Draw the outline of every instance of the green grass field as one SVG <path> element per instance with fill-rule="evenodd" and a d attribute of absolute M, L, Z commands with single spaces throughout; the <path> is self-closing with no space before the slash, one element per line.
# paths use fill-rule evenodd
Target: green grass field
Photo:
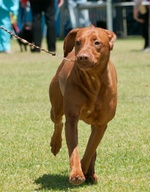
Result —
<path fill-rule="evenodd" d="M 115 44 L 114 49 L 111 53 L 111 59 L 114 63 L 117 69 L 118 75 L 118 103 L 116 116 L 109 124 L 103 139 L 97 150 L 98 154 L 96 164 L 96 172 L 99 178 L 98 184 L 94 185 L 90 185 L 85 183 L 79 186 L 73 186 L 68 182 L 69 168 L 68 154 L 63 131 L 63 146 L 59 154 L 55 158 L 50 152 L 49 143 L 53 130 L 53 125 L 49 117 L 50 106 L 48 92 L 50 82 L 61 60 L 60 58 L 49 55 L 45 53 L 35 54 L 28 52 L 21 53 L 18 45 L 16 41 L 12 39 L 12 49 L 14 53 L 13 55 L 0 54 L 0 192 L 30 192 L 41 191 L 46 192 L 50 191 L 95 192 L 150 192 L 150 52 L 143 53 L 139 51 L 143 46 L 143 40 L 139 38 L 131 39 L 118 39 Z M 80 156 L 82 157 L 90 132 L 90 126 L 89 126 L 80 121 L 79 126 L 79 148 Z M 63 41 L 57 41 L 57 53 L 62 56 L 63 54 L 62 49 L 63 45 Z M 43 42 L 43 47 L 46 47 L 45 42 Z"/>

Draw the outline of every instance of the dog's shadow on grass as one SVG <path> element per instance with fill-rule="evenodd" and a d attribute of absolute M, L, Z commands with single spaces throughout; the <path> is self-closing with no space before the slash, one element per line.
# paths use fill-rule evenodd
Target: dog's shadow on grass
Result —
<path fill-rule="evenodd" d="M 80 188 L 78 187 L 82 186 L 86 184 L 83 184 L 79 186 L 75 186 L 69 183 L 68 177 L 63 175 L 54 174 L 52 175 L 48 174 L 44 174 L 44 175 L 40 177 L 34 181 L 36 184 L 40 185 L 39 188 L 36 189 L 36 191 L 41 190 L 51 190 L 66 191 L 69 189 L 74 188 Z"/>

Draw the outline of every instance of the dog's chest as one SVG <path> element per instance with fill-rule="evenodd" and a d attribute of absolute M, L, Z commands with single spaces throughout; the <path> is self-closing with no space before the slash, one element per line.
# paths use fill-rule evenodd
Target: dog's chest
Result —
<path fill-rule="evenodd" d="M 90 99 L 93 103 L 93 99 L 95 103 L 96 101 L 99 93 L 100 87 L 101 85 L 99 76 L 97 75 L 92 75 L 87 72 L 85 72 L 80 74 L 79 73 L 78 82 L 79 80 L 79 85 L 81 89 L 86 96 L 89 100 L 90 103 Z"/>
<path fill-rule="evenodd" d="M 92 87 L 93 89 L 86 91 L 85 90 L 85 94 L 86 96 L 84 101 L 85 101 L 81 109 L 80 114 L 80 119 L 89 124 L 91 124 L 98 123 L 100 120 L 102 105 L 102 100 L 100 92 L 100 88 L 98 85 L 97 89 Z"/>
<path fill-rule="evenodd" d="M 85 102 L 80 112 L 80 119 L 89 124 L 97 124 L 100 122 L 101 116 L 103 109 L 103 97 L 105 94 L 105 88 L 101 81 L 100 77 L 99 76 L 91 75 L 86 74 L 86 76 L 82 76 L 83 86 L 81 86 L 83 93 L 85 96 Z"/>
<path fill-rule="evenodd" d="M 99 121 L 100 123 L 100 114 L 101 114 L 100 110 L 101 112 L 100 101 L 98 106 L 98 102 L 96 106 L 96 104 L 92 104 L 94 105 L 89 107 L 88 106 L 82 109 L 80 116 L 80 119 L 89 124 L 98 124 Z"/>

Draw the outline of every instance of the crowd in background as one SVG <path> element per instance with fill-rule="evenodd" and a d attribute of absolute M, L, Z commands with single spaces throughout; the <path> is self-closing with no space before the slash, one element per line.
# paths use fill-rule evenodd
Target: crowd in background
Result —
<path fill-rule="evenodd" d="M 42 41 L 42 37 L 45 36 L 47 40 L 47 49 L 51 52 L 56 52 L 56 37 L 59 36 L 60 28 L 60 8 L 62 5 L 67 6 L 68 13 L 63 12 L 64 16 L 68 15 L 67 16 L 64 24 L 64 34 L 65 36 L 68 32 L 70 30 L 77 27 L 85 27 L 90 25 L 92 17 L 90 17 L 89 10 L 83 10 L 77 11 L 77 4 L 84 3 L 86 4 L 88 0 L 67 0 L 69 1 L 61 0 L 0 0 L 0 26 L 4 27 L 9 31 L 11 31 L 13 27 L 14 32 L 18 34 L 22 30 L 24 25 L 27 24 L 32 25 L 33 40 L 32 42 L 36 45 L 41 47 Z M 141 24 L 142 28 L 142 34 L 144 38 L 144 46 L 143 51 L 149 49 L 149 37 L 150 35 L 148 30 L 149 20 L 149 10 L 148 6 L 141 6 L 142 0 L 138 0 L 134 0 L 135 4 L 133 11 L 133 16 L 135 20 Z M 10 39 L 10 35 L 0 29 L 0 52 L 11 53 Z M 102 10 L 97 10 L 101 15 L 99 16 L 104 18 L 104 20 L 98 20 L 95 26 L 106 28 L 106 11 Z M 35 48 L 30 51 L 35 52 L 41 52 Z M 122 2 L 119 0 L 112 0 L 112 2 Z M 117 22 L 116 20 L 114 23 L 114 30 Z M 144 2 L 149 0 L 143 0 Z M 95 15 L 98 15 L 96 11 Z M 97 0 L 90 0 L 93 1 Z"/>
<path fill-rule="evenodd" d="M 24 30 L 28 30 L 30 26 L 23 27 L 28 23 L 32 23 L 32 34 L 33 32 L 32 38 L 33 36 L 32 43 L 33 43 L 38 46 L 41 47 L 42 40 L 43 36 L 43 28 L 42 24 L 43 18 L 43 12 L 44 14 L 44 22 L 46 23 L 47 29 L 46 36 L 47 42 L 47 46 L 49 51 L 54 52 L 56 51 L 56 35 L 55 14 L 55 0 L 0 0 L 0 14 L 0 25 L 9 31 L 13 28 L 15 33 L 18 34 L 16 35 L 21 34 L 23 38 L 23 33 L 24 34 L 28 34 L 26 32 L 22 33 L 19 31 Z M 4 31 L 0 30 L 0 52 L 5 53 L 11 53 L 10 40 L 10 35 Z M 60 8 L 63 4 L 63 0 L 57 0 L 57 7 Z M 35 48 L 31 49 L 32 53 L 39 52 L 40 52 L 40 50 Z M 24 37 L 25 40 L 27 38 L 25 37 Z"/>

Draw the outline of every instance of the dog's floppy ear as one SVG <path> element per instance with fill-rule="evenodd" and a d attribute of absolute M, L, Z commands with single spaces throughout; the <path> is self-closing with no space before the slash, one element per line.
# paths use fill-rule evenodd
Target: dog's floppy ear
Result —
<path fill-rule="evenodd" d="M 113 48 L 114 43 L 117 38 L 115 34 L 116 33 L 111 32 L 113 31 L 105 30 L 108 35 L 110 42 L 109 40 L 110 50 L 114 49 Z"/>
<path fill-rule="evenodd" d="M 64 53 L 64 57 L 66 57 L 67 56 L 69 52 L 71 52 L 75 44 L 75 39 L 76 35 L 79 30 L 79 28 L 77 28 L 72 30 L 67 34 L 67 35 L 64 40 L 64 47 L 63 45 Z"/>

